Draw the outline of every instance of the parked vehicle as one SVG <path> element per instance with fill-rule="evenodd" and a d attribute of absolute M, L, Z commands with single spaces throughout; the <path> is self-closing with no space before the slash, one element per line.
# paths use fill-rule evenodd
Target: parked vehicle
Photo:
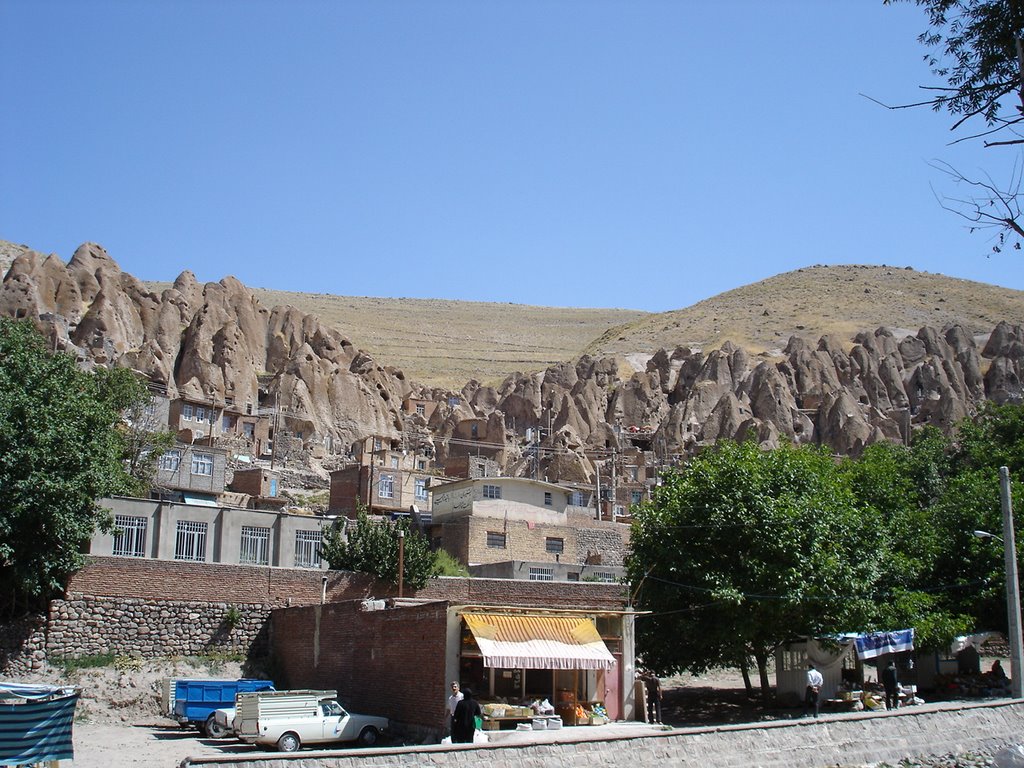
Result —
<path fill-rule="evenodd" d="M 388 718 L 363 715 L 347 712 L 337 701 L 337 691 L 317 690 L 294 690 L 253 693 L 240 693 L 236 700 L 236 724 L 238 735 L 243 741 L 288 752 L 296 751 L 303 745 L 356 741 L 363 746 L 371 746 L 377 743 L 380 734 L 389 728 Z"/>
<path fill-rule="evenodd" d="M 175 682 L 173 717 L 181 724 L 192 724 L 210 738 L 223 738 L 231 733 L 216 722 L 214 713 L 216 709 L 235 706 L 235 696 L 241 692 L 265 691 L 274 689 L 272 681 L 251 679 L 221 680 L 208 680 L 180 679 Z"/>

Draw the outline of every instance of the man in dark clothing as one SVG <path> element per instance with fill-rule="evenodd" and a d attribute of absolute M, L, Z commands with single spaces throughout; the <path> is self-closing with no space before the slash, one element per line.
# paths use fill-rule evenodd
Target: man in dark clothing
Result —
<path fill-rule="evenodd" d="M 457 703 L 452 719 L 452 743 L 472 743 L 475 729 L 475 719 L 483 714 L 480 705 L 473 697 L 473 692 L 468 688 L 463 688 L 463 699 Z"/>
<path fill-rule="evenodd" d="M 897 668 L 894 660 L 891 660 L 889 664 L 882 672 L 880 677 L 885 690 L 886 706 L 888 710 L 897 709 L 899 702 L 898 692 L 899 688 Z"/>

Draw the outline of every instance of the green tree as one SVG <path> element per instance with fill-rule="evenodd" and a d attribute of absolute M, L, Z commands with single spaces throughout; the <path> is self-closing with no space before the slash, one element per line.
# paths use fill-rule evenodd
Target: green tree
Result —
<path fill-rule="evenodd" d="M 8 614 L 37 609 L 62 585 L 65 576 L 81 565 L 81 553 L 97 526 L 110 528 L 110 516 L 96 501 L 109 494 L 130 492 L 132 485 L 123 461 L 125 444 L 119 427 L 122 410 L 130 399 L 117 396 L 104 384 L 107 376 L 82 373 L 68 355 L 49 353 L 40 335 L 27 323 L 0 317 L 0 585 L 0 605 Z"/>
<path fill-rule="evenodd" d="M 324 531 L 321 554 L 331 569 L 368 573 L 383 581 L 394 584 L 398 583 L 399 557 L 398 532 L 404 530 L 403 565 L 403 583 L 413 589 L 421 589 L 436 570 L 436 560 L 427 540 L 422 534 L 411 529 L 407 520 L 393 521 L 372 521 L 361 507 L 353 527 L 340 518 Z"/>
<path fill-rule="evenodd" d="M 869 621 L 873 613 L 872 590 L 885 549 L 864 544 L 877 541 L 878 524 L 869 508 L 859 506 L 845 475 L 826 451 L 807 447 L 762 451 L 754 442 L 723 442 L 691 460 L 686 466 L 665 475 L 652 500 L 636 508 L 627 567 L 638 608 L 653 612 L 637 621 L 637 645 L 646 665 L 660 674 L 694 672 L 755 658 L 763 693 L 769 692 L 767 663 L 778 645 L 799 635 L 817 635 L 859 628 Z M 665 642 L 671 637 L 685 638 L 686 642 Z"/>

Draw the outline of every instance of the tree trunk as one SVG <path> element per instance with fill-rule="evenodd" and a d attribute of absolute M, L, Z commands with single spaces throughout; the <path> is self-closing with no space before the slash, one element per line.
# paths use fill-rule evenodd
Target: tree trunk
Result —
<path fill-rule="evenodd" d="M 749 657 L 744 655 L 741 659 L 740 664 L 740 669 L 748 698 L 753 698 L 754 694 L 751 680 L 749 672 Z"/>
<path fill-rule="evenodd" d="M 762 694 L 762 698 L 767 701 L 771 695 L 771 688 L 767 670 L 768 654 L 763 648 L 754 648 L 754 655 L 758 669 Z"/>

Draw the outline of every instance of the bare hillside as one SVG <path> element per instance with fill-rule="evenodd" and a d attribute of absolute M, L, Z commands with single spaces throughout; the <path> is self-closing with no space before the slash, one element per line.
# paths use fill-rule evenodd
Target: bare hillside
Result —
<path fill-rule="evenodd" d="M 358 347 L 369 351 L 379 363 L 400 368 L 410 380 L 459 390 L 470 378 L 486 383 L 498 383 L 512 372 L 541 370 L 555 363 L 575 358 L 591 341 L 611 327 L 646 316 L 636 310 L 540 307 L 527 305 L 403 298 L 348 297 L 254 289 L 255 295 L 267 306 L 287 303 L 315 316 L 322 322 L 339 330 Z"/>
<path fill-rule="evenodd" d="M 1024 291 L 1015 290 L 898 267 L 846 265 L 842 266 L 817 265 L 779 275 L 714 296 L 685 309 L 643 316 L 606 332 L 585 348 L 592 356 L 648 354 L 662 347 L 688 346 L 703 349 L 717 348 L 727 340 L 752 352 L 779 353 L 793 334 L 815 341 L 823 335 L 832 333 L 841 345 L 849 346 L 855 333 L 884 326 L 899 334 L 914 333 L 923 326 L 941 328 L 958 323 L 973 334 L 988 333 L 1001 319 L 1016 324 L 1024 323 Z"/>

